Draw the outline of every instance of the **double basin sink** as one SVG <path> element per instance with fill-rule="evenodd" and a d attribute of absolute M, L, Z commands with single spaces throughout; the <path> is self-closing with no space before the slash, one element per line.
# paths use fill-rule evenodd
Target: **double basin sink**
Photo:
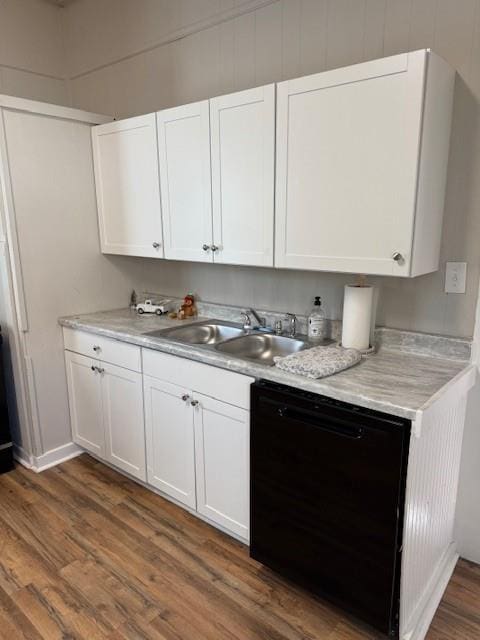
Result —
<path fill-rule="evenodd" d="M 210 346 L 220 352 L 270 366 L 274 364 L 274 356 L 285 356 L 301 350 L 308 346 L 308 342 L 300 337 L 296 338 L 276 335 L 254 330 L 244 330 L 240 325 L 220 320 L 209 320 L 184 326 L 152 331 L 144 334 L 153 337 L 165 338 L 188 344 Z"/>

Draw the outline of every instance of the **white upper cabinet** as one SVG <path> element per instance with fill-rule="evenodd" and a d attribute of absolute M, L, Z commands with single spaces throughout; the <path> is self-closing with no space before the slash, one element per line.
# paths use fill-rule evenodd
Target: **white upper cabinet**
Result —
<path fill-rule="evenodd" d="M 277 87 L 277 143 L 275 263 L 278 267 L 405 276 L 415 276 L 438 269 L 454 83 L 454 72 L 442 59 L 428 51 L 423 50 L 364 63 L 281 83 Z"/>
<path fill-rule="evenodd" d="M 171 259 L 212 262 L 212 219 L 211 196 L 210 143 L 209 105 L 208 100 L 157 112 L 158 146 L 161 187 L 161 196 L 166 258 Z"/>
<path fill-rule="evenodd" d="M 92 129 L 92 134 L 101 248 L 103 253 L 151 257 L 163 257 L 159 180 L 155 113 L 98 126 Z"/>
<path fill-rule="evenodd" d="M 274 180 L 275 144 L 275 86 L 274 84 L 211 99 L 210 104 L 212 173 L 214 262 L 245 265 L 273 266 Z"/>

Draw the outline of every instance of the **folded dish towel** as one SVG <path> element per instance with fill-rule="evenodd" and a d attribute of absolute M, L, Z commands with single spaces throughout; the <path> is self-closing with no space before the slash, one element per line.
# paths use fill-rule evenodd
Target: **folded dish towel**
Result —
<path fill-rule="evenodd" d="M 362 357 L 360 352 L 355 349 L 348 349 L 338 346 L 319 346 L 297 352 L 285 357 L 278 356 L 274 358 L 275 366 L 285 371 L 305 376 L 314 379 L 329 376 L 346 369 L 354 365 L 360 361 Z"/>

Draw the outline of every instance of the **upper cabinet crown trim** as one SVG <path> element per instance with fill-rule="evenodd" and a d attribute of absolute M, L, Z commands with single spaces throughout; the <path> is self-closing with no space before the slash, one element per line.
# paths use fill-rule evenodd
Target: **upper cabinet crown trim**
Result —
<path fill-rule="evenodd" d="M 314 90 L 340 85 L 344 83 L 349 83 L 392 74 L 402 73 L 408 70 L 410 54 L 405 53 L 380 59 L 369 61 L 293 79 L 278 83 L 277 86 L 287 86 L 289 95 L 294 95 L 297 91 L 303 93 L 309 89 Z M 426 50 L 419 50 L 418 54 L 425 55 Z"/>
<path fill-rule="evenodd" d="M 133 130 L 137 128 L 141 128 L 155 126 L 155 115 L 154 113 L 148 114 L 137 116 L 122 120 L 116 120 L 94 128 L 93 132 L 96 136 L 100 136 L 112 134 L 122 131 Z"/>
<path fill-rule="evenodd" d="M 52 104 L 8 95 L 0 94 L 0 108 L 8 109 L 27 112 L 35 114 L 70 120 L 96 125 L 107 123 L 112 121 L 114 117 L 86 111 L 79 109 Z"/>

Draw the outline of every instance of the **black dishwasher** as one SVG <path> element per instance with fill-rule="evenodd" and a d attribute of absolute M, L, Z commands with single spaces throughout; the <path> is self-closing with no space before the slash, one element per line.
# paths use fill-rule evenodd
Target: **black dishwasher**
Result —
<path fill-rule="evenodd" d="M 251 557 L 348 610 L 387 635 L 398 637 L 400 568 L 406 473 L 410 428 L 410 421 L 263 380 L 252 384 L 251 452 Z"/>

